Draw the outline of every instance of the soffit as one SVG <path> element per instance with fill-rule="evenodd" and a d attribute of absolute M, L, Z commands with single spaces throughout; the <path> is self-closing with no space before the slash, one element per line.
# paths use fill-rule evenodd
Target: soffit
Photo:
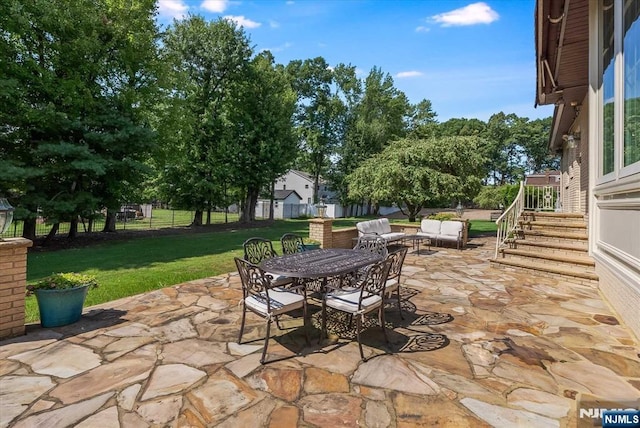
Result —
<path fill-rule="evenodd" d="M 544 105 L 555 104 L 553 133 L 550 139 L 550 148 L 555 151 L 562 146 L 562 135 L 567 132 L 577 114 L 576 107 L 582 103 L 588 89 L 588 42 L 589 38 L 588 15 L 589 6 L 587 0 L 537 0 L 535 18 L 536 24 L 535 33 L 537 68 L 537 82 L 536 105 Z"/>

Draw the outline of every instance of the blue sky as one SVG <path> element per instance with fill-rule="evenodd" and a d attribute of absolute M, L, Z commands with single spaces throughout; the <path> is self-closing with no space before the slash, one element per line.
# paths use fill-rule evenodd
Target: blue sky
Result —
<path fill-rule="evenodd" d="M 292 60 L 323 56 L 332 67 L 342 62 L 356 66 L 360 77 L 364 79 L 374 65 L 392 76 L 396 87 L 404 92 L 413 104 L 429 98 L 440 122 L 453 118 L 476 118 L 486 121 L 492 114 L 502 111 L 533 119 L 552 116 L 552 106 L 535 107 L 534 0 L 499 0 L 479 2 L 450 0 L 442 1 L 416 0 L 305 0 L 284 1 L 268 0 L 239 1 L 217 0 L 158 0 L 159 23 L 165 26 L 189 13 L 201 15 L 208 19 L 228 18 L 243 26 L 257 52 L 269 49 L 279 63 L 286 64 Z"/>

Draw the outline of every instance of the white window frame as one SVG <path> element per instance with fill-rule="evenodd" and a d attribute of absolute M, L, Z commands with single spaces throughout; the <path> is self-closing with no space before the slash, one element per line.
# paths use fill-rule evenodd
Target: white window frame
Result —
<path fill-rule="evenodd" d="M 603 175 L 603 112 L 604 104 L 602 46 L 603 48 L 602 13 L 602 4 L 598 2 L 597 14 L 598 44 L 597 48 L 598 56 L 598 79 L 597 114 L 598 132 L 593 135 L 597 138 L 596 163 L 596 185 L 607 187 L 606 184 L 621 184 L 631 181 L 635 181 L 636 177 L 630 178 L 640 172 L 640 160 L 625 167 L 623 158 L 624 148 L 624 58 L 623 45 L 624 13 L 624 0 L 614 0 L 614 98 L 614 168 L 612 172 Z"/>

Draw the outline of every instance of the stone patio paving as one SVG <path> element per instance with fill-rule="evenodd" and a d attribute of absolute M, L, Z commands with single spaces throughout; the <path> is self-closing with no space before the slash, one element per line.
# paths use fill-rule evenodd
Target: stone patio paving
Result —
<path fill-rule="evenodd" d="M 554 427 L 593 426 L 593 420 L 579 417 L 578 403 L 598 403 L 600 399 L 640 406 L 640 344 L 624 326 L 619 325 L 615 314 L 594 288 L 495 269 L 488 264 L 494 240 L 476 237 L 467 250 L 435 248 L 408 255 L 403 272 L 403 321 L 392 302 L 386 310 L 391 345 L 386 344 L 374 319 L 363 337 L 366 353 L 374 358 L 362 363 L 352 333 L 335 317 L 330 340 L 318 345 L 318 313 L 313 316 L 312 344 L 305 347 L 298 317 L 283 320 L 285 330 L 271 329 L 277 337 L 270 341 L 269 354 L 292 357 L 263 366 L 258 362 L 262 347 L 263 321 L 249 315 L 245 339 L 256 340 L 242 345 L 236 344 L 241 312 L 241 286 L 236 273 L 191 282 L 87 309 L 80 323 L 52 330 L 28 325 L 28 335 L 0 343 L 0 427 L 88 427 L 205 426 L 252 427 L 339 426 L 396 427 L 423 426 L 497 426 Z"/>

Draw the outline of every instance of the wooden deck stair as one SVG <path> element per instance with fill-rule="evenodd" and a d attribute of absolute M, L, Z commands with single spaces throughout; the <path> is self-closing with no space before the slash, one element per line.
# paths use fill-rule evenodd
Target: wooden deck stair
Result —
<path fill-rule="evenodd" d="M 491 261 L 495 267 L 508 267 L 548 276 L 560 277 L 569 281 L 587 284 L 592 284 L 599 279 L 595 273 L 595 262 L 588 254 L 588 241 L 587 224 L 582 214 L 567 213 L 526 212 L 521 217 L 514 238 L 510 240 L 508 247 L 499 249 L 499 256 Z"/>

